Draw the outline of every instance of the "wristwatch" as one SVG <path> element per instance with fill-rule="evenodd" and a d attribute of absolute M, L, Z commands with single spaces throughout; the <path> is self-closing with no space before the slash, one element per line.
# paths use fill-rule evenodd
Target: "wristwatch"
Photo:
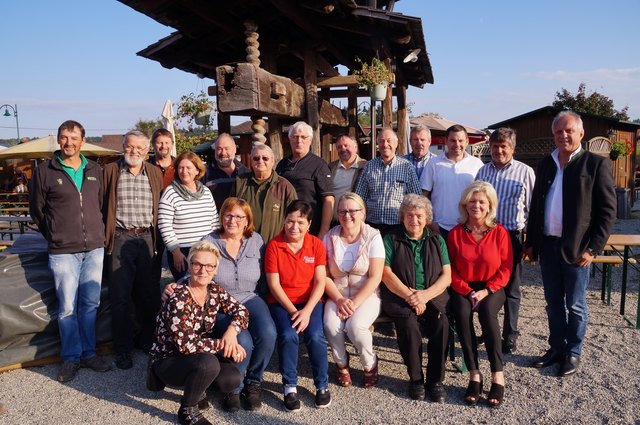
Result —
<path fill-rule="evenodd" d="M 597 257 L 597 252 L 595 252 L 592 248 L 588 248 L 587 250 L 590 255 L 595 257 L 596 255 Z"/>

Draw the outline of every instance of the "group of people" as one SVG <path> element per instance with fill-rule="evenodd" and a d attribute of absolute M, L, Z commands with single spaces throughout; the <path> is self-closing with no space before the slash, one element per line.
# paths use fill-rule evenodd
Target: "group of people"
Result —
<path fill-rule="evenodd" d="M 103 372 L 112 366 L 95 354 L 95 318 L 104 266 L 109 287 L 116 367 L 131 368 L 134 345 L 149 353 L 147 387 L 158 391 L 169 385 L 185 387 L 178 415 L 180 423 L 209 423 L 200 412 L 209 405 L 206 395 L 208 388 L 224 392 L 224 410 L 255 409 L 260 409 L 262 376 L 277 346 L 285 410 L 294 412 L 302 407 L 297 392 L 300 336 L 307 348 L 315 387 L 315 407 L 330 406 L 328 351 L 335 360 L 337 385 L 352 386 L 347 339 L 354 345 L 364 370 L 363 387 L 378 385 L 379 367 L 370 327 L 382 312 L 394 322 L 399 350 L 408 373 L 408 394 L 412 399 L 445 402 L 444 370 L 450 326 L 454 324 L 470 377 L 464 401 L 473 406 L 482 398 L 483 388 L 473 316 L 477 313 L 492 373 L 487 403 L 494 407 L 503 403 L 505 390 L 503 355 L 517 351 L 522 258 L 526 253 L 533 261 L 540 257 L 550 329 L 550 350 L 533 364 L 542 368 L 560 361 L 559 376 L 569 376 L 577 370 L 587 322 L 586 289 L 590 262 L 603 248 L 615 218 L 615 198 L 610 162 L 581 149 L 582 121 L 576 113 L 562 112 L 553 120 L 552 129 L 557 149 L 541 162 L 537 181 L 531 168 L 513 158 L 516 142 L 514 130 L 499 128 L 489 139 L 492 161 L 486 164 L 466 153 L 468 138 L 464 127 L 455 125 L 447 130 L 446 151 L 437 157 L 429 152 L 431 134 L 426 126 L 411 129 L 411 154 L 397 156 L 398 138 L 393 129 L 381 129 L 377 139 L 379 156 L 368 162 L 358 157 L 356 140 L 345 134 L 336 140 L 338 159 L 329 165 L 310 151 L 313 128 L 299 121 L 288 129 L 292 154 L 276 164 L 272 149 L 259 143 L 252 148 L 250 170 L 235 160 L 236 148 L 232 137 L 222 133 L 215 142 L 215 162 L 207 166 L 191 151 L 171 158 L 172 134 L 160 128 L 150 139 L 136 130 L 124 135 L 122 159 L 101 169 L 80 154 L 85 129 L 76 121 L 63 122 L 58 131 L 59 152 L 37 168 L 31 186 L 31 215 L 49 242 L 50 264 L 60 305 L 58 318 L 63 360 L 58 380 L 71 380 L 82 365 Z M 175 283 L 167 285 L 160 299 L 159 276 L 164 249 Z M 427 337 L 427 367 L 423 372 L 423 337 Z M 501 332 L 497 314 L 504 305 L 505 316 Z M 135 305 L 137 336 L 131 321 L 131 305 Z M 152 143 L 156 155 L 144 161 Z"/>

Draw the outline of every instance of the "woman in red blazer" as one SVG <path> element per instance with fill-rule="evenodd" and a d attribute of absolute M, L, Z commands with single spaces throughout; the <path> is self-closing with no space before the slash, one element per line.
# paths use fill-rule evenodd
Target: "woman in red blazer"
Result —
<path fill-rule="evenodd" d="M 486 182 L 475 181 L 463 193 L 458 206 L 460 213 L 459 224 L 449 233 L 447 242 L 451 264 L 452 280 L 451 286 L 452 290 L 451 302 L 457 331 L 461 342 L 465 362 L 469 372 L 470 380 L 465 396 L 465 402 L 470 405 L 476 405 L 482 393 L 482 377 L 479 367 L 476 339 L 473 323 L 473 312 L 477 311 L 485 341 L 491 372 L 491 388 L 487 398 L 489 405 L 495 407 L 501 404 L 504 396 L 504 380 L 500 330 L 497 315 L 505 300 L 504 289 L 512 272 L 513 256 L 508 230 L 495 222 L 497 207 L 497 195 L 492 185 Z"/>

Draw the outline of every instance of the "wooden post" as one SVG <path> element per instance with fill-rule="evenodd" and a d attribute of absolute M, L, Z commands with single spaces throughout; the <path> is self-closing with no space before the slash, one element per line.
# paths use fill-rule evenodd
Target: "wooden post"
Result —
<path fill-rule="evenodd" d="M 408 140 L 409 128 L 409 123 L 407 119 L 406 96 L 406 86 L 397 87 L 397 134 L 399 142 L 397 153 L 399 155 L 405 155 L 407 151 L 406 141 Z"/>
<path fill-rule="evenodd" d="M 230 116 L 231 115 L 223 113 L 219 112 L 217 117 L 218 123 L 218 134 L 225 133 L 230 133 L 231 131 Z"/>
<path fill-rule="evenodd" d="M 393 97 L 392 88 L 392 84 L 389 84 L 387 88 L 387 93 L 382 105 L 382 127 L 392 128 L 393 122 L 393 114 L 392 95 Z M 391 59 L 385 59 L 385 63 L 388 69 L 391 69 Z"/>
<path fill-rule="evenodd" d="M 246 49 L 247 56 L 246 57 L 247 62 L 257 67 L 260 67 L 260 58 L 259 44 L 258 40 L 259 36 L 257 32 L 258 28 L 254 21 L 248 20 L 244 22 L 245 30 L 245 42 L 247 46 Z M 252 143 L 266 143 L 266 138 L 264 135 L 266 132 L 264 119 L 260 116 L 252 116 L 251 118 L 253 123 L 252 128 L 254 132 L 252 136 Z"/>
<path fill-rule="evenodd" d="M 275 161 L 275 165 L 284 156 L 283 152 L 282 137 L 282 124 L 278 118 L 270 117 L 269 120 L 269 129 L 268 134 L 269 144 L 274 153 Z"/>
<path fill-rule="evenodd" d="M 358 114 L 357 105 L 356 88 L 348 88 L 348 104 L 347 108 L 348 120 L 348 133 L 350 137 L 357 141 L 357 124 Z"/>
<path fill-rule="evenodd" d="M 308 48 L 304 53 L 304 72 L 305 94 L 308 124 L 313 128 L 313 138 L 311 148 L 311 152 L 321 157 L 321 143 L 320 138 L 318 101 L 316 65 L 316 53 L 314 48 Z"/>

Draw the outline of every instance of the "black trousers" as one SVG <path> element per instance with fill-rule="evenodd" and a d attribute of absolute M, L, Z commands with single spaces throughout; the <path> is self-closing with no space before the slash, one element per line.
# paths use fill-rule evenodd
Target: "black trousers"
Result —
<path fill-rule="evenodd" d="M 509 281 L 504 289 L 506 298 L 504 305 L 504 317 L 502 335 L 502 340 L 515 340 L 519 334 L 518 328 L 518 324 L 521 299 L 522 253 L 522 232 L 514 231 L 509 231 L 513 252 L 513 270 Z"/>
<path fill-rule="evenodd" d="M 168 357 L 153 364 L 155 374 L 166 384 L 178 387 L 184 387 L 184 392 L 181 401 L 182 405 L 190 407 L 196 405 L 203 397 L 207 389 L 216 390 L 226 393 L 230 392 L 239 386 L 242 381 L 242 375 L 236 365 L 211 353 L 200 353 L 183 356 Z"/>
<path fill-rule="evenodd" d="M 156 236 L 155 256 L 154 256 L 152 264 L 152 280 L 156 286 L 157 285 L 159 291 L 162 272 L 163 255 L 166 248 L 159 231 Z"/>
<path fill-rule="evenodd" d="M 479 303 L 477 311 L 492 372 L 503 371 L 503 363 L 500 328 L 497 316 L 500 309 L 505 301 L 505 293 L 502 289 L 486 297 Z M 461 344 L 467 370 L 474 371 L 479 369 L 477 345 L 475 330 L 473 324 L 473 312 L 470 300 L 456 292 L 452 290 L 451 299 L 456 328 Z M 478 290 L 483 288 L 473 288 Z"/>
<path fill-rule="evenodd" d="M 442 381 L 444 378 L 447 344 L 449 333 L 449 321 L 446 314 L 441 313 L 427 303 L 427 309 L 421 316 L 417 316 L 414 312 L 410 312 L 406 317 L 392 317 L 396 329 L 398 345 L 411 382 L 425 382 L 422 367 L 423 355 L 422 337 L 428 338 L 427 347 L 428 358 L 426 372 L 426 384 L 430 385 Z"/>
<path fill-rule="evenodd" d="M 131 305 L 134 306 L 136 320 L 140 328 L 139 343 L 144 346 L 151 346 L 155 326 L 155 321 L 160 305 L 160 295 L 158 283 L 153 280 L 151 271 L 154 257 L 154 248 L 150 232 L 135 234 L 120 230 L 116 230 L 112 254 L 106 256 L 105 261 L 109 285 L 109 294 L 111 306 L 113 339 L 116 353 L 124 353 L 132 351 L 134 330 L 132 319 Z"/>

